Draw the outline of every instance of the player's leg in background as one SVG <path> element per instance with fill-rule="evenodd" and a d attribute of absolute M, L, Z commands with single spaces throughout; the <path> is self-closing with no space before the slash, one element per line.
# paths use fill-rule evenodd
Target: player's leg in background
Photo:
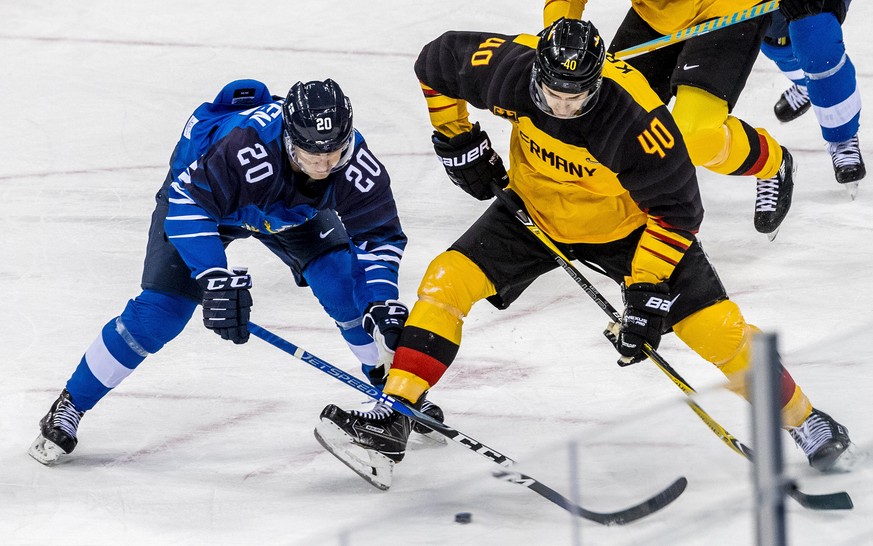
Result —
<path fill-rule="evenodd" d="M 843 184 L 854 183 L 864 178 L 866 172 L 858 141 L 858 135 L 861 105 L 861 96 L 857 86 L 856 71 L 851 59 L 846 51 L 841 25 L 845 10 L 836 10 L 840 13 L 825 12 L 791 21 L 789 25 L 789 33 L 794 53 L 807 78 L 809 97 L 824 139 L 828 145 L 837 181 Z M 837 2 L 833 4 L 845 8 L 846 4 Z"/>
<path fill-rule="evenodd" d="M 762 53 L 776 64 L 779 69 L 792 83 L 791 87 L 782 93 L 774 106 L 774 113 L 781 122 L 789 122 L 799 117 L 810 109 L 811 105 L 807 89 L 807 78 L 796 57 L 789 37 L 788 22 L 779 11 L 773 13 L 771 23 L 764 38 L 761 48 Z"/>

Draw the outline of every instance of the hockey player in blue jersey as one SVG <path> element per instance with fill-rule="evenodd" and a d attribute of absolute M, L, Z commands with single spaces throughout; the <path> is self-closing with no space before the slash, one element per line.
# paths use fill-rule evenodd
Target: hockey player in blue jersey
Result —
<path fill-rule="evenodd" d="M 203 325 L 236 344 L 248 341 L 248 321 L 252 304 L 252 279 L 245 269 L 229 268 L 224 250 L 232 240 L 254 237 L 288 265 L 298 286 L 309 286 L 375 385 L 383 382 L 408 311 L 398 300 L 398 270 L 407 241 L 399 220 L 387 172 L 353 126 L 351 102 L 333 80 L 295 83 L 284 100 L 271 96 L 264 83 L 244 79 L 227 84 L 212 103 L 203 103 L 189 119 L 171 158 L 170 171 L 156 197 L 157 205 L 152 216 L 140 294 L 107 323 L 81 359 L 61 394 L 40 422 L 40 432 L 28 453 L 41 463 L 50 464 L 76 447 L 79 419 L 128 376 L 150 354 L 154 354 L 181 332 L 200 303 L 203 307 Z"/>
<path fill-rule="evenodd" d="M 861 98 L 857 85 L 854 65 L 846 52 L 841 25 L 845 19 L 851 0 L 782 0 L 779 12 L 774 13 L 772 22 L 762 46 L 762 52 L 777 64 L 779 68 L 794 84 L 781 95 L 774 108 L 777 118 L 784 122 L 792 121 L 813 107 L 833 163 L 836 180 L 847 187 L 853 199 L 859 182 L 866 174 L 858 138 Z"/>

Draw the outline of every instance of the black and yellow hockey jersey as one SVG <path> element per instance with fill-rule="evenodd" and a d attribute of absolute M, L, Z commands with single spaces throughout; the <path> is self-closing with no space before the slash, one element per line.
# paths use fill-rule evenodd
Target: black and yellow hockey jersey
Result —
<path fill-rule="evenodd" d="M 608 58 L 603 70 L 603 81 L 596 104 L 588 114 L 574 119 L 556 119 L 538 109 L 530 95 L 530 74 L 535 56 L 536 36 L 449 31 L 424 47 L 414 67 L 427 99 L 433 127 L 450 137 L 470 129 L 467 104 L 505 118 L 513 124 L 509 156 L 511 188 L 522 198 L 532 218 L 551 238 L 566 243 L 603 243 L 621 239 L 642 225 L 648 225 L 634 260 L 631 282 L 656 282 L 667 279 L 692 240 L 702 220 L 703 212 L 695 170 L 672 116 L 641 75 L 625 63 Z"/>

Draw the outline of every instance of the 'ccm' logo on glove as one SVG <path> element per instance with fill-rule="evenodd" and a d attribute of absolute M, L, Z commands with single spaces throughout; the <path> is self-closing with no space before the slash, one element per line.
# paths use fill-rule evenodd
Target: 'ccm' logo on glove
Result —
<path fill-rule="evenodd" d="M 232 275 L 234 276 L 218 277 L 212 277 L 204 278 L 206 281 L 204 289 L 210 291 L 218 290 L 235 289 L 251 288 L 251 277 L 248 275 Z"/>

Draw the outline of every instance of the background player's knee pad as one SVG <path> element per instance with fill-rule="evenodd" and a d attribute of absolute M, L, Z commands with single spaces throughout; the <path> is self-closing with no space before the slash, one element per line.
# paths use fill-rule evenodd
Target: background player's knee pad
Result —
<path fill-rule="evenodd" d="M 726 157 L 726 149 L 729 136 L 725 128 L 725 124 L 728 118 L 728 107 L 727 102 L 701 89 L 685 85 L 679 86 L 673 112 L 673 116 L 686 144 L 692 163 L 699 166 L 704 166 L 714 163 L 718 163 L 722 156 Z"/>
<path fill-rule="evenodd" d="M 789 30 L 794 53 L 798 60 L 801 68 L 808 74 L 814 75 L 828 72 L 836 67 L 845 53 L 842 30 L 836 16 L 830 13 L 822 13 L 792 22 Z"/>
<path fill-rule="evenodd" d="M 129 301 L 120 318 L 125 328 L 136 342 L 148 353 L 154 353 L 158 351 L 168 342 L 178 336 L 190 319 L 197 305 L 194 301 L 184 297 L 150 290 L 145 290 L 134 299 Z"/>

